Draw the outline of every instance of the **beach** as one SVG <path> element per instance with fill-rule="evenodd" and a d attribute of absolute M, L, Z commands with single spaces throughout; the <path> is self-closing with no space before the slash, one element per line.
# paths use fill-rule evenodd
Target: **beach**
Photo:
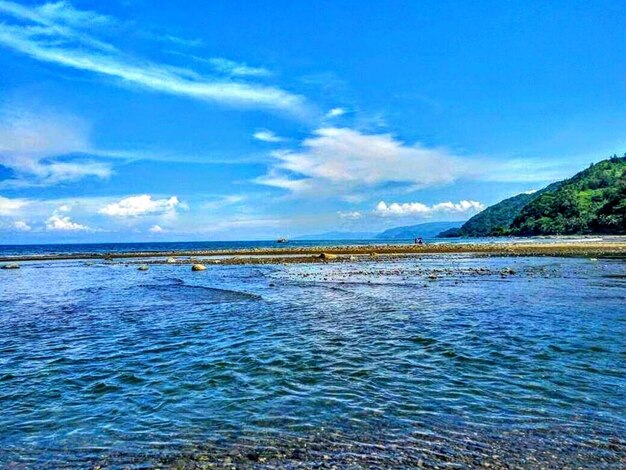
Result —
<path fill-rule="evenodd" d="M 481 256 L 592 256 L 626 257 L 626 237 L 615 236 L 613 237 L 565 238 L 547 237 L 543 238 L 477 242 L 463 240 L 455 243 L 443 242 L 427 243 L 422 245 L 403 243 L 377 243 L 359 244 L 355 243 L 333 244 L 297 246 L 282 245 L 259 248 L 239 248 L 206 250 L 198 249 L 98 252 L 68 252 L 17 255 L 0 253 L 0 262 L 84 260 L 96 260 L 117 261 L 139 260 L 143 263 L 157 264 L 167 262 L 173 264 L 206 262 L 216 264 L 255 264 L 300 263 L 359 261 L 377 259 L 383 260 L 400 257 L 417 257 L 431 255 L 462 254 Z"/>

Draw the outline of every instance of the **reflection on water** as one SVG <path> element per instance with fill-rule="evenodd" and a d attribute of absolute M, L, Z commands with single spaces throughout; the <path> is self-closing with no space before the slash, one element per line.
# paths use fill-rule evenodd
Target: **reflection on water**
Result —
<path fill-rule="evenodd" d="M 86 266 L 81 262 L 26 263 L 17 271 L 0 271 L 0 466 L 13 464 L 33 466 L 82 465 L 97 462 L 114 467 L 127 465 L 224 463 L 284 466 L 321 464 L 391 466 L 489 462 L 496 467 L 504 462 L 530 465 L 545 461 L 553 465 L 618 466 L 626 462 L 626 365 L 626 270 L 623 261 L 538 258 L 473 258 L 465 256 L 436 256 L 387 262 L 274 266 L 211 266 L 206 272 L 192 273 L 188 266 L 154 265 L 147 273 L 119 264 Z"/>

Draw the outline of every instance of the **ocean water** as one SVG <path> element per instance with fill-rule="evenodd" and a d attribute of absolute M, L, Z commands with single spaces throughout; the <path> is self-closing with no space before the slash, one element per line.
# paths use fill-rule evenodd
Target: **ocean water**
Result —
<path fill-rule="evenodd" d="M 210 266 L 205 272 L 193 272 L 185 265 L 151 265 L 149 272 L 139 272 L 133 263 L 23 262 L 20 270 L 0 270 L 0 468 L 147 468 L 172 466 L 198 468 L 208 464 L 283 468 L 340 467 L 403 468 L 422 465 L 456 468 L 479 466 L 622 468 L 626 465 L 626 265 L 623 260 L 572 258 L 478 258 L 470 256 L 433 256 L 392 261 L 302 265 Z"/>
<path fill-rule="evenodd" d="M 97 254 L 116 253 L 184 251 L 235 250 L 241 250 L 257 248 L 289 248 L 329 246 L 364 245 L 397 244 L 413 244 L 415 239 L 402 239 L 386 240 L 374 239 L 372 240 L 292 240 L 285 244 L 270 240 L 256 241 L 218 241 L 196 242 L 152 242 L 130 243 L 99 243 L 27 245 L 0 245 L 0 257 L 9 256 L 49 255 L 62 254 Z M 423 240 L 427 243 L 467 243 L 469 239 L 459 238 L 451 238 L 445 239 L 433 238 Z M 470 239 L 472 243 L 500 243 L 504 239 L 492 237 Z M 532 242 L 533 238 L 518 238 L 508 237 L 507 242 L 513 243 L 517 241 Z M 552 239 L 542 238 L 542 243 L 548 242 Z M 553 242 L 561 239 L 552 237 Z"/>
<path fill-rule="evenodd" d="M 152 242 L 130 243 L 94 243 L 72 244 L 22 245 L 0 245 L 0 256 L 17 256 L 67 254 L 93 254 L 146 252 L 189 251 L 234 250 L 261 248 L 274 248 L 347 245 L 368 245 L 396 243 L 413 243 L 414 240 L 347 240 L 317 241 L 313 240 L 305 241 L 296 240 L 285 243 L 266 240 L 264 241 L 219 241 L 197 242 Z M 432 239 L 439 242 L 443 239 Z"/>

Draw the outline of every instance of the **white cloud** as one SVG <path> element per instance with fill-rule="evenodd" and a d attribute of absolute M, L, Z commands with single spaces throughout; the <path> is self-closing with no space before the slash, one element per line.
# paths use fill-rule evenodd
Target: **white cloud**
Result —
<path fill-rule="evenodd" d="M 180 202 L 176 195 L 166 199 L 154 199 L 149 195 L 140 195 L 125 198 L 117 202 L 108 204 L 97 211 L 101 214 L 113 217 L 134 217 L 148 215 L 175 215 L 177 209 L 187 209 L 186 204 Z"/>
<path fill-rule="evenodd" d="M 257 179 L 259 183 L 286 189 L 299 195 L 321 196 L 340 195 L 345 198 L 355 191 L 368 189 L 387 184 L 405 185 L 414 189 L 450 183 L 468 172 L 468 161 L 453 155 L 444 148 L 427 148 L 419 144 L 408 146 L 387 134 L 366 134 L 349 128 L 323 128 L 315 131 L 313 136 L 304 140 L 299 150 L 282 150 L 271 153 L 277 162 L 264 177 Z"/>
<path fill-rule="evenodd" d="M 217 210 L 230 206 L 237 205 L 245 201 L 249 198 L 247 195 L 241 194 L 234 194 L 228 195 L 215 196 L 214 199 L 203 202 L 200 206 L 202 209 Z"/>
<path fill-rule="evenodd" d="M 87 27 L 101 16 L 94 13 L 80 11 L 61 1 L 43 12 L 36 7 L 22 6 L 12 2 L 1 1 L 0 12 L 19 21 L 0 23 L 0 44 L 37 60 L 115 78 L 123 82 L 154 91 L 235 106 L 263 108 L 286 111 L 299 115 L 304 113 L 306 106 L 304 98 L 276 87 L 218 79 L 201 75 L 191 70 L 186 70 L 144 60 L 125 54 L 114 47 L 78 29 L 86 17 L 91 19 L 85 23 Z"/>
<path fill-rule="evenodd" d="M 376 215 L 384 217 L 394 217 L 417 216 L 430 217 L 435 215 L 450 214 L 456 214 L 465 216 L 472 215 L 481 211 L 485 208 L 485 205 L 477 201 L 466 200 L 462 200 L 457 203 L 449 202 L 443 202 L 429 206 L 425 204 L 417 202 L 407 203 L 387 203 L 383 201 L 379 202 L 373 212 Z"/>
<path fill-rule="evenodd" d="M 427 147 L 419 143 L 406 144 L 390 134 L 368 133 L 350 128 L 327 127 L 315 130 L 312 136 L 303 140 L 298 148 L 275 150 L 270 155 L 275 159 L 266 174 L 256 179 L 257 183 L 284 189 L 298 197 L 339 197 L 345 200 L 357 201 L 369 198 L 377 191 L 392 190 L 408 192 L 429 187 L 449 184 L 462 179 L 493 182 L 537 182 L 556 181 L 565 177 L 572 172 L 567 162 L 547 162 L 536 159 L 496 159 L 477 156 L 470 157 L 458 155 L 443 147 Z"/>
<path fill-rule="evenodd" d="M 268 130 L 259 130 L 253 134 L 253 137 L 258 140 L 266 142 L 270 142 L 274 143 L 281 142 L 287 140 L 277 135 L 273 132 Z"/>
<path fill-rule="evenodd" d="M 89 227 L 72 221 L 69 216 L 63 216 L 55 212 L 54 214 L 47 219 L 46 224 L 46 229 L 52 231 L 85 231 L 89 230 Z"/>
<path fill-rule="evenodd" d="M 211 58 L 205 60 L 208 62 L 217 70 L 223 73 L 234 76 L 255 76 L 260 77 L 273 75 L 270 71 L 264 68 L 248 66 L 247 64 L 234 61 L 222 58 Z"/>
<path fill-rule="evenodd" d="M 31 230 L 32 229 L 30 225 L 29 225 L 24 221 L 20 220 L 13 222 L 13 228 L 18 231 L 26 232 Z"/>
<path fill-rule="evenodd" d="M 151 233 L 163 233 L 164 231 L 164 229 L 158 225 L 153 225 L 155 226 L 150 227 L 148 231 Z"/>
<path fill-rule="evenodd" d="M 362 218 L 362 213 L 355 211 L 348 212 L 338 211 L 337 213 L 340 218 L 344 219 L 353 220 L 357 220 Z"/>
<path fill-rule="evenodd" d="M 61 23 L 81 28 L 85 28 L 97 26 L 105 26 L 110 24 L 114 21 L 111 17 L 103 15 L 90 11 L 83 11 L 75 9 L 69 2 L 63 1 L 46 3 L 33 9 L 39 16 L 40 21 L 46 21 L 47 24 L 57 23 Z M 13 4 L 10 2 L 2 1 L 0 7 L 5 6 L 10 9 Z"/>
<path fill-rule="evenodd" d="M 29 204 L 29 201 L 24 199 L 11 199 L 0 196 L 0 216 L 12 216 L 18 214 L 20 210 Z"/>
<path fill-rule="evenodd" d="M 336 107 L 328 111 L 325 116 L 329 118 L 337 117 L 345 114 L 346 110 L 345 109 L 340 107 Z"/>
<path fill-rule="evenodd" d="M 14 171 L 15 177 L 2 182 L 2 186 L 16 186 L 53 184 L 64 181 L 74 181 L 86 177 L 107 178 L 112 173 L 109 164 L 83 157 L 79 158 L 75 157 L 70 161 L 57 158 L 71 154 L 92 152 L 89 128 L 85 122 L 74 116 L 43 110 L 36 114 L 27 110 L 6 105 L 0 111 L 0 164 Z"/>

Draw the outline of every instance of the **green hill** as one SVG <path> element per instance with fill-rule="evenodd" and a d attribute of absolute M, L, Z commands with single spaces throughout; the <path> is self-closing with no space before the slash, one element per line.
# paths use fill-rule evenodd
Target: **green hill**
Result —
<path fill-rule="evenodd" d="M 593 165 L 569 179 L 562 182 L 556 190 L 546 192 L 524 206 L 510 226 L 510 233 L 517 235 L 585 234 L 594 233 L 626 233 L 626 156 L 621 158 L 616 156 Z"/>
<path fill-rule="evenodd" d="M 539 191 L 529 194 L 521 194 L 504 200 L 486 209 L 470 219 L 458 230 L 453 229 L 441 233 L 439 237 L 450 237 L 461 236 L 470 237 L 514 235 L 588 234 L 593 233 L 626 233 L 626 155 L 621 158 L 616 156 L 593 165 L 567 180 L 554 183 Z"/>
<path fill-rule="evenodd" d="M 546 192 L 552 191 L 556 189 L 560 183 L 555 183 L 541 190 L 531 193 L 523 193 L 506 199 L 498 203 L 487 208 L 471 218 L 457 230 L 452 229 L 441 233 L 439 237 L 476 237 L 497 236 L 507 234 L 511 224 L 525 206 Z"/>
<path fill-rule="evenodd" d="M 500 234 L 507 229 L 525 205 L 537 197 L 536 193 L 527 194 L 523 193 L 504 200 L 494 205 L 487 208 L 478 214 L 469 219 L 459 230 L 456 235 L 454 232 L 446 233 L 442 233 L 441 236 L 449 236 L 482 237 Z"/>

